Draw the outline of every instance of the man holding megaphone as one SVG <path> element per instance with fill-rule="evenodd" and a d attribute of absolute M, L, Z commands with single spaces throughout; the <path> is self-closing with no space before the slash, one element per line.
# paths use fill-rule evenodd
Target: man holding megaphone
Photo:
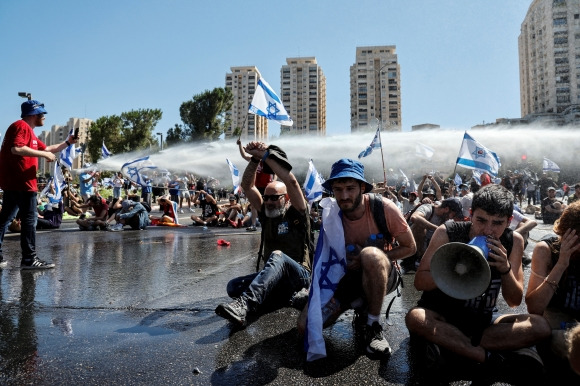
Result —
<path fill-rule="evenodd" d="M 425 253 L 415 276 L 414 286 L 423 293 L 417 307 L 410 310 L 406 317 L 406 324 L 412 336 L 425 339 L 428 366 L 438 367 L 444 359 L 441 354 L 451 353 L 475 363 L 485 363 L 484 368 L 490 373 L 500 365 L 505 366 L 516 362 L 526 364 L 531 369 L 542 369 L 542 362 L 536 352 L 528 348 L 550 336 L 550 330 L 546 320 L 537 315 L 521 314 L 497 314 L 496 304 L 500 289 L 507 304 L 512 308 L 521 304 L 523 293 L 523 274 L 521 261 L 523 253 L 523 238 L 508 228 L 512 216 L 514 199 L 513 194 L 500 185 L 489 185 L 482 188 L 474 195 L 471 208 L 471 221 L 459 222 L 450 221 L 438 227 Z M 466 245 L 473 239 L 484 239 L 481 247 Z"/>

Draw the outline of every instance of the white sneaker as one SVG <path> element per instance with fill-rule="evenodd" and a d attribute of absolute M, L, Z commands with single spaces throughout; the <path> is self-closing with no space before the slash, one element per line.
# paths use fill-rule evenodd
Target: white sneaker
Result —
<path fill-rule="evenodd" d="M 1 261 L 0 262 L 0 269 L 7 267 L 7 261 L 3 260 Z"/>
<path fill-rule="evenodd" d="M 117 231 L 122 231 L 123 229 L 123 224 L 119 223 L 112 225 L 109 229 L 109 230 L 114 232 Z"/>
<path fill-rule="evenodd" d="M 180 209 L 179 211 L 182 215 L 184 213 L 183 209 Z"/>
<path fill-rule="evenodd" d="M 196 211 L 192 208 L 189 208 L 189 210 L 192 214 L 193 213 Z"/>

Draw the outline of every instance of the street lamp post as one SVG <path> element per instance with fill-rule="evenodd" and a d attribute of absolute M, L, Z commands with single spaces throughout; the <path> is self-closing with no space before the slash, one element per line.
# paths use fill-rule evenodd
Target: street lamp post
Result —
<path fill-rule="evenodd" d="M 18 92 L 18 96 L 22 97 L 23 98 L 28 98 L 26 99 L 30 100 L 32 99 L 31 94 L 32 93 L 22 92 Z"/>
<path fill-rule="evenodd" d="M 161 133 L 157 132 L 159 133 L 155 133 L 160 136 L 160 150 L 163 150 L 163 133 Z"/>

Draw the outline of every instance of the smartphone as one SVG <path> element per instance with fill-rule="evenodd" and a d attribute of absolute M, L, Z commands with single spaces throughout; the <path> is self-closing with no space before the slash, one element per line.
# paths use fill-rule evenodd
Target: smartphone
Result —
<path fill-rule="evenodd" d="M 76 141 L 78 138 L 79 128 L 77 128 L 79 127 L 75 128 L 73 136 L 73 137 Z"/>

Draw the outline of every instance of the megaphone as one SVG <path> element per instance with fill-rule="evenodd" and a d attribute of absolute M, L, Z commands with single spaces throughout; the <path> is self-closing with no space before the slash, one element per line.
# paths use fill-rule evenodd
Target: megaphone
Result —
<path fill-rule="evenodd" d="M 432 258 L 431 265 L 431 273 L 434 281 L 439 289 L 449 296 L 457 299 L 466 300 L 479 296 L 486 290 L 489 285 L 491 278 L 491 273 L 487 258 L 489 251 L 486 241 L 486 236 L 477 236 L 471 240 L 468 244 L 457 242 L 453 242 L 443 245 L 436 250 Z"/>

